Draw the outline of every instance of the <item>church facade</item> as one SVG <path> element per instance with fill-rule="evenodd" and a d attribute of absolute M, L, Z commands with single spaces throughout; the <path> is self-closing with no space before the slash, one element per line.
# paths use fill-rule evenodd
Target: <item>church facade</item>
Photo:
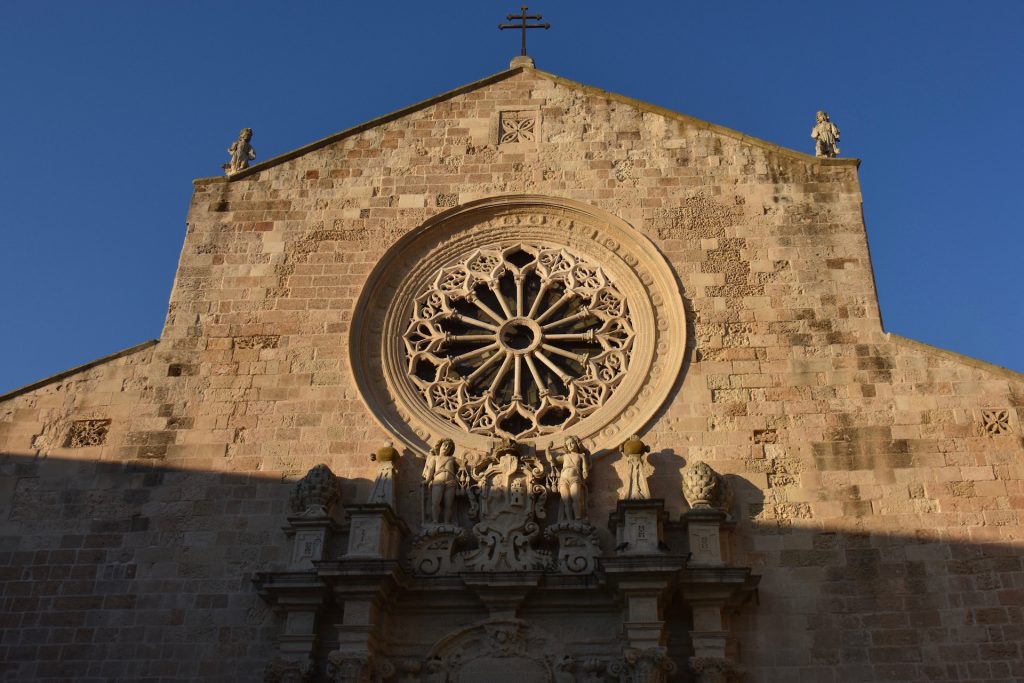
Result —
<path fill-rule="evenodd" d="M 163 334 L 155 340 L 0 397 L 0 674 L 5 680 L 464 681 L 939 681 L 1008 682 L 1024 679 L 1024 441 L 1024 376 L 883 331 L 862 215 L 856 159 L 815 158 L 683 115 L 562 79 L 520 59 L 503 72 L 222 178 L 197 179 Z"/>

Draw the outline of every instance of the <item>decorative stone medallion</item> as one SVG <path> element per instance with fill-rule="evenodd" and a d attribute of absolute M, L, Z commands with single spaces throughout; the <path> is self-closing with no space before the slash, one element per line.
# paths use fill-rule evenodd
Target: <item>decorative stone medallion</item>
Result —
<path fill-rule="evenodd" d="M 648 239 L 620 219 L 583 203 L 540 196 L 518 195 L 479 200 L 438 215 L 400 239 L 378 263 L 362 291 L 354 313 L 350 339 L 350 359 L 355 380 L 366 403 L 384 427 L 413 448 L 424 450 L 430 438 L 447 437 L 484 451 L 495 438 L 533 439 L 554 434 L 579 436 L 592 449 L 609 448 L 652 418 L 677 380 L 686 348 L 684 307 L 678 285 L 667 262 Z"/>

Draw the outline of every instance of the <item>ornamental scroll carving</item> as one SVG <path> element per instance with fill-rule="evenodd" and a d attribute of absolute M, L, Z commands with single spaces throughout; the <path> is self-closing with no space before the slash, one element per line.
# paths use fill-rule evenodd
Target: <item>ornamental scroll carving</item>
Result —
<path fill-rule="evenodd" d="M 404 335 L 409 376 L 428 408 L 467 432 L 511 438 L 526 438 L 559 432 L 591 414 L 608 400 L 628 370 L 635 333 L 626 296 L 613 283 L 603 269 L 567 249 L 527 244 L 515 244 L 478 249 L 440 269 L 431 285 L 415 299 L 409 326 Z"/>

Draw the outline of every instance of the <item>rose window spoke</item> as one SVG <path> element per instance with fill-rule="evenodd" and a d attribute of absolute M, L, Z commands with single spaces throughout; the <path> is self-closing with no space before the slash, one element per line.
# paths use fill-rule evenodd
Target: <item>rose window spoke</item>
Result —
<path fill-rule="evenodd" d="M 428 288 L 417 297 L 404 339 L 409 378 L 431 410 L 471 433 L 522 438 L 560 431 L 592 413 L 607 401 L 628 369 L 634 334 L 627 300 L 601 268 L 562 248 L 520 244 L 478 250 L 441 270 Z"/>

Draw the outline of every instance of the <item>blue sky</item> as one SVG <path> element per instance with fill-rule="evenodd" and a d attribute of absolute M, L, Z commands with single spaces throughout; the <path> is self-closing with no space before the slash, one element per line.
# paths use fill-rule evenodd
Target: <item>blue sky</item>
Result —
<path fill-rule="evenodd" d="M 2 80 L 0 194 L 0 287 L 4 301 L 0 340 L 0 392 L 22 385 L 159 335 L 182 241 L 192 178 L 217 174 L 240 127 L 251 127 L 261 160 L 506 68 L 518 49 L 518 34 L 495 29 L 519 3 L 487 1 L 361 3 L 313 0 L 4 1 L 0 29 Z M 842 155 L 860 157 L 865 215 L 885 325 L 889 331 L 1024 372 L 1024 285 L 1021 280 L 1024 92 L 1024 4 L 1018 0 L 814 2 L 646 2 L 627 9 L 622 2 L 550 0 L 531 5 L 553 28 L 530 33 L 530 52 L 542 70 L 698 117 L 798 150 L 814 151 L 808 135 L 816 109 L 827 109 L 843 131 Z"/>

